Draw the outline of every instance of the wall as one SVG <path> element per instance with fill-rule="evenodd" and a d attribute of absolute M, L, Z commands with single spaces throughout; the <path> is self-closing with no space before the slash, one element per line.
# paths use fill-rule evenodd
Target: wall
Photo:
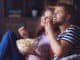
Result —
<path fill-rule="evenodd" d="M 0 0 L 0 35 L 1 35 L 5 32 L 9 30 L 17 33 L 17 30 L 18 26 L 22 25 L 20 24 L 25 24 L 27 29 L 29 30 L 31 36 L 34 36 L 36 25 L 37 27 L 37 21 L 39 21 L 35 18 L 36 19 L 30 18 L 21 18 L 23 17 L 17 18 L 8 18 L 4 16 L 4 0 Z"/>

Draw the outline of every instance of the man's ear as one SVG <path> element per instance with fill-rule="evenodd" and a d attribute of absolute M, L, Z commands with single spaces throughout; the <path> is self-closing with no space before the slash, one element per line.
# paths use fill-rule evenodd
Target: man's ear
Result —
<path fill-rule="evenodd" d="M 67 22 L 69 20 L 70 22 L 71 17 L 70 13 L 69 15 L 68 13 L 66 18 Z"/>

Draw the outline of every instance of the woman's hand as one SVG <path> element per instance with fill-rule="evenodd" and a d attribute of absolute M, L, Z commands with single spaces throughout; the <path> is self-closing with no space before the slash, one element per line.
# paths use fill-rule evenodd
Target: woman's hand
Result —
<path fill-rule="evenodd" d="M 20 37 L 24 38 L 28 38 L 29 37 L 29 33 L 27 29 L 23 26 L 22 25 L 19 29 L 18 27 L 18 32 L 20 36 Z"/>

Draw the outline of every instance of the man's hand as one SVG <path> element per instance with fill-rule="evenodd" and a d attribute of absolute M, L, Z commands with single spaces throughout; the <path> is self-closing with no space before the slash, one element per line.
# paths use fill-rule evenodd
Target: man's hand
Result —
<path fill-rule="evenodd" d="M 45 29 L 45 32 L 48 32 L 55 29 L 55 23 L 54 25 L 52 17 L 44 17 L 43 15 L 42 19 L 43 18 L 41 21 L 41 22 Z"/>

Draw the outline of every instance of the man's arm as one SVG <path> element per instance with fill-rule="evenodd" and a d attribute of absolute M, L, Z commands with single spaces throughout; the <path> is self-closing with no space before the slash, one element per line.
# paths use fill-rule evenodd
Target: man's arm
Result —
<path fill-rule="evenodd" d="M 54 54 L 55 55 L 58 57 L 63 57 L 61 56 L 65 55 L 65 52 L 66 54 L 68 50 L 69 50 L 71 46 L 71 44 L 65 40 L 60 40 L 58 41 L 55 35 L 56 35 L 56 33 L 53 29 L 50 22 L 49 23 L 50 19 L 49 21 L 45 20 L 47 21 L 45 27 L 46 34 L 47 34 L 50 40 L 50 44 L 52 49 L 52 51 Z"/>

